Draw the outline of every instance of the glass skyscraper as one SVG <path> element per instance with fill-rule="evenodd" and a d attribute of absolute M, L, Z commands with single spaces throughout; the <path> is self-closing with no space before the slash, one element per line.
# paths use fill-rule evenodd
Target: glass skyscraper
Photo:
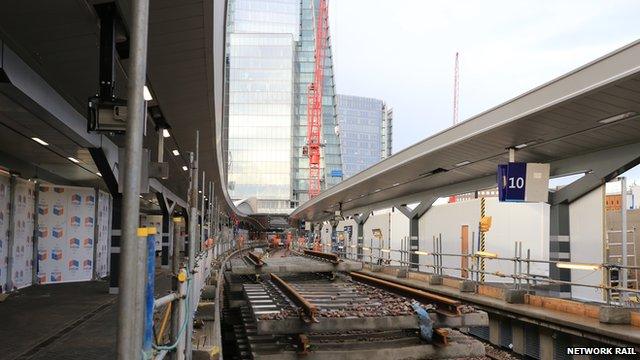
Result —
<path fill-rule="evenodd" d="M 227 166 L 227 179 L 230 195 L 234 201 L 257 196 L 259 213 L 287 213 L 308 199 L 309 162 L 302 149 L 306 145 L 307 103 L 307 87 L 313 81 L 315 34 L 317 0 L 230 0 L 228 6 L 227 32 L 226 109 L 223 144 Z M 337 121 L 336 116 L 331 48 L 326 49 L 323 102 L 323 147 L 321 163 L 323 170 L 322 189 L 342 181 L 340 145 L 336 130 Z"/>
<path fill-rule="evenodd" d="M 392 110 L 381 100 L 357 96 L 337 95 L 337 111 L 339 126 L 344 179 L 350 177 L 391 155 L 391 138 Z"/>

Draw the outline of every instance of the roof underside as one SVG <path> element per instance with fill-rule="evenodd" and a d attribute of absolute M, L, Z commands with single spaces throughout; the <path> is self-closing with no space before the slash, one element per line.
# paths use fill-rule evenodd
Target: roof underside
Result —
<path fill-rule="evenodd" d="M 158 105 L 171 129 L 172 137 L 165 140 L 165 159 L 170 165 L 170 178 L 162 183 L 178 196 L 186 197 L 188 182 L 187 173 L 180 168 L 188 162 L 187 152 L 195 150 L 195 129 L 200 130 L 200 168 L 214 184 L 222 210 L 236 210 L 226 194 L 226 185 L 221 177 L 219 146 L 216 140 L 220 135 L 216 130 L 222 118 L 224 43 L 226 1 L 191 0 L 187 1 L 153 0 L 150 4 L 147 79 L 154 96 L 153 104 Z M 4 7 L 0 13 L 0 36 L 13 51 L 82 116 L 86 113 L 87 99 L 96 93 L 98 86 L 98 65 L 99 23 L 93 4 L 105 1 L 58 0 L 54 1 L 20 1 Z M 7 131 L 0 131 L 0 151 L 18 154 L 20 159 L 53 170 L 60 164 L 59 175 L 73 182 L 84 180 L 96 169 L 86 149 L 87 144 L 79 143 L 54 127 L 48 126 L 31 109 L 19 108 L 5 98 L 0 97 L 0 123 L 22 129 L 22 139 Z M 126 98 L 128 59 L 120 59 L 116 65 L 117 97 Z M 36 148 L 30 139 L 33 135 L 49 140 L 52 148 L 62 149 L 59 155 L 43 149 L 20 152 L 14 150 Z M 155 155 L 157 136 L 152 126 L 148 128 L 144 144 Z M 126 28 L 130 21 L 128 0 L 116 0 Z M 60 154 L 75 155 L 86 165 L 87 170 L 79 169 Z M 180 156 L 171 155 L 174 148 L 180 150 Z M 114 142 L 122 145 L 124 139 L 112 138 Z M 93 181 L 97 184 L 100 180 L 93 175 Z"/>

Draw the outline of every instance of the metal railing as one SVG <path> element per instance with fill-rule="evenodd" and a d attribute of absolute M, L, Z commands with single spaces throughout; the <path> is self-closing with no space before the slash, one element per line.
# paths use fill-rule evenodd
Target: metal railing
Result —
<path fill-rule="evenodd" d="M 237 242 L 222 232 L 218 241 L 195 256 L 193 269 L 189 270 L 184 264 L 175 275 L 178 285 L 177 290 L 155 299 L 153 305 L 153 312 L 164 310 L 164 315 L 159 317 L 160 323 L 157 327 L 159 331 L 155 339 L 154 350 L 152 358 L 156 360 L 164 359 L 169 353 L 175 353 L 175 358 L 181 360 L 190 358 L 187 344 L 192 342 L 192 334 L 189 330 L 188 324 L 193 322 L 204 286 L 206 285 L 214 271 L 214 263 L 221 265 L 231 256 L 239 251 L 243 251 L 253 246 L 251 240 L 244 249 L 236 249 Z M 177 310 L 177 320 L 178 328 L 172 331 L 169 343 L 160 344 L 165 338 L 165 331 L 174 306 Z M 213 325 L 219 330 L 214 331 L 219 337 L 220 331 L 219 317 L 217 313 L 215 317 L 217 323 Z M 212 339 L 211 343 L 220 345 L 220 339 Z M 216 289 L 216 303 L 221 289 Z M 216 306 L 216 312 L 220 307 Z"/>
<path fill-rule="evenodd" d="M 433 244 L 434 251 L 414 251 L 408 250 L 408 238 L 402 239 L 400 249 L 373 247 L 373 240 L 369 241 L 369 246 L 355 244 L 344 246 L 341 251 L 336 251 L 331 244 L 322 244 L 325 251 L 334 251 L 341 257 L 374 265 L 396 265 L 402 267 L 415 268 L 419 271 L 425 268 L 424 272 L 436 275 L 445 275 L 452 278 L 466 280 L 472 280 L 482 283 L 481 275 L 491 276 L 502 279 L 512 279 L 512 288 L 529 290 L 538 285 L 566 285 L 597 289 L 603 291 L 603 302 L 620 306 L 638 306 L 638 302 L 617 300 L 611 295 L 615 292 L 622 294 L 635 294 L 636 298 L 640 298 L 640 290 L 623 285 L 619 280 L 614 287 L 611 283 L 611 273 L 622 269 L 633 270 L 640 270 L 640 266 L 623 266 L 619 264 L 605 262 L 590 264 L 575 263 L 563 261 L 538 259 L 531 258 L 531 250 L 527 248 L 526 255 L 523 255 L 522 242 L 514 242 L 514 254 L 510 257 L 505 257 L 492 253 L 476 251 L 467 254 L 442 252 L 442 237 L 434 237 Z M 576 281 L 568 281 L 550 278 L 547 274 L 536 274 L 531 271 L 534 264 L 542 264 L 567 269 L 601 271 L 603 281 L 599 284 L 592 284 Z M 511 272 L 491 271 L 481 270 L 480 263 L 482 259 L 492 263 L 508 262 L 513 264 Z M 448 257 L 463 258 L 469 259 L 470 267 L 445 266 L 443 260 Z M 420 261 L 416 263 L 410 261 L 410 255 L 418 255 L 419 259 L 430 257 L 432 263 Z M 455 275 L 453 271 L 457 271 L 468 276 Z M 396 258 L 390 254 L 397 254 Z"/>

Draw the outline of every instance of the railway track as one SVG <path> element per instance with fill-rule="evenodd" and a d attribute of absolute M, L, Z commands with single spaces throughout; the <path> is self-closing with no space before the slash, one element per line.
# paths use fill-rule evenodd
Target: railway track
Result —
<path fill-rule="evenodd" d="M 456 328 L 472 326 L 487 326 L 487 315 L 463 305 L 458 301 L 357 272 L 343 271 L 296 272 L 275 268 L 274 263 L 282 264 L 288 258 L 262 258 L 254 255 L 245 255 L 240 262 L 232 262 L 228 269 L 226 298 L 223 338 L 225 344 L 236 344 L 234 359 L 296 359 L 302 355 L 310 359 L 355 359 L 462 358 L 481 357 L 485 355 L 484 345 L 480 341 L 458 332 Z M 356 264 L 346 264 L 330 254 L 305 252 L 289 257 L 290 270 L 303 267 L 327 269 L 317 263 L 330 264 L 328 269 L 357 268 Z M 246 272 L 248 267 L 256 269 L 255 276 L 237 275 Z M 264 271 L 270 268 L 276 270 L 277 274 Z M 225 348 L 225 356 L 233 355 Z M 243 268 L 234 273 L 234 266 Z"/>

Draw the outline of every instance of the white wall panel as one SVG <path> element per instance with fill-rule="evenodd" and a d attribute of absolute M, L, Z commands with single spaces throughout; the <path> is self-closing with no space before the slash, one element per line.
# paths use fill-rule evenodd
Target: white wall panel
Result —
<path fill-rule="evenodd" d="M 496 253 L 503 257 L 514 257 L 514 241 L 522 241 L 523 257 L 527 249 L 531 249 L 531 257 L 537 259 L 548 260 L 549 226 L 549 205 L 545 203 L 500 203 L 497 198 L 486 198 L 486 215 L 493 217 L 493 223 L 491 229 L 486 235 L 486 251 Z M 461 243 L 460 234 L 462 225 L 469 225 L 469 238 L 470 246 L 477 243 L 478 227 L 480 215 L 480 199 L 440 205 L 432 207 L 420 220 L 420 250 L 433 252 L 432 237 L 442 235 L 442 249 L 444 253 L 461 253 Z M 486 260 L 486 271 L 508 273 L 513 273 L 513 263 L 506 261 Z M 454 267 L 460 267 L 460 257 L 443 257 L 443 266 Z M 532 273 L 543 275 L 548 275 L 548 266 L 544 265 L 532 265 Z M 486 281 L 508 282 L 513 280 L 492 276 L 487 276 Z M 433 264 L 432 258 L 428 256 L 421 256 L 421 264 Z M 445 270 L 445 274 L 460 276 L 460 270 Z M 475 238 L 471 237 L 475 232 Z"/>
<path fill-rule="evenodd" d="M 584 263 L 603 263 L 603 221 L 604 213 L 603 194 L 604 188 L 600 187 L 570 204 L 569 208 L 570 218 L 570 234 L 571 262 Z M 571 276 L 572 282 L 578 282 L 591 285 L 600 285 L 603 279 L 601 270 L 571 270 Z M 575 298 L 592 301 L 603 301 L 602 290 L 577 286 L 572 286 L 572 296 Z"/>
<path fill-rule="evenodd" d="M 24 179 L 16 178 L 14 195 L 15 207 L 15 212 L 12 217 L 15 231 L 13 242 L 12 257 L 13 257 L 12 272 L 12 279 L 13 287 L 19 289 L 32 285 L 33 252 L 34 217 L 35 201 L 35 183 Z"/>

